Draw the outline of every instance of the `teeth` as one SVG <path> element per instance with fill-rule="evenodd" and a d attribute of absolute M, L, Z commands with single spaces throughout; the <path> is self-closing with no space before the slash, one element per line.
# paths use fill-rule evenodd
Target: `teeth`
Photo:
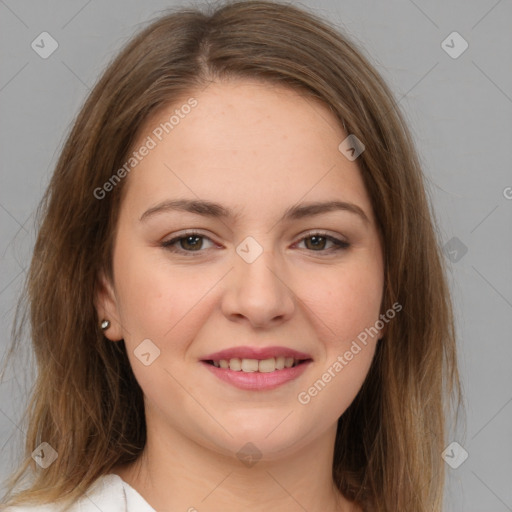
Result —
<path fill-rule="evenodd" d="M 286 368 L 290 368 L 300 362 L 292 357 L 277 356 L 277 358 L 270 358 L 262 360 L 252 359 L 245 359 L 235 358 L 228 360 L 213 361 L 213 365 L 225 369 L 229 369 L 233 371 L 254 372 L 268 373 Z"/>
<path fill-rule="evenodd" d="M 254 359 L 242 359 L 241 362 L 241 367 L 242 371 L 247 372 L 254 372 L 258 371 L 258 360 Z M 231 359 L 230 362 L 231 364 Z"/>
<path fill-rule="evenodd" d="M 229 361 L 229 368 L 234 371 L 241 371 L 242 369 L 242 360 L 238 358 L 234 358 Z"/>
<path fill-rule="evenodd" d="M 258 366 L 259 372 L 266 373 L 275 371 L 276 367 L 276 362 L 275 358 L 268 358 L 270 359 L 261 360 L 259 361 Z"/>

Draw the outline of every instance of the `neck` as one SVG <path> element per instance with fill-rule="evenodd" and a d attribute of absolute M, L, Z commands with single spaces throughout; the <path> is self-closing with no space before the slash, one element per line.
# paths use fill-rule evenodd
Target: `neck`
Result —
<path fill-rule="evenodd" d="M 124 467 L 117 467 L 113 471 L 136 490 L 155 510 L 180 510 L 194 512 L 206 510 L 210 512 L 249 510 L 256 512 L 298 511 L 319 512 L 356 512 L 360 509 L 346 500 L 336 487 L 332 479 L 332 463 L 336 425 L 310 444 L 286 456 L 269 460 L 241 460 L 235 456 L 228 457 L 196 443 L 176 430 L 165 430 L 165 437 L 159 435 L 148 425 L 147 443 L 142 454 L 136 462 Z"/>

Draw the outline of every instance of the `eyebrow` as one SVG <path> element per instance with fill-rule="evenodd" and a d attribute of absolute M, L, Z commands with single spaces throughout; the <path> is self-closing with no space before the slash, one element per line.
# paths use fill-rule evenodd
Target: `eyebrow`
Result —
<path fill-rule="evenodd" d="M 143 221 L 156 214 L 173 211 L 182 211 L 213 218 L 226 219 L 238 219 L 239 215 L 230 209 L 225 207 L 218 203 L 204 200 L 180 199 L 162 201 L 161 202 L 145 211 L 138 220 Z M 361 218 L 366 224 L 371 223 L 362 208 L 355 204 L 343 201 L 332 200 L 325 202 L 318 202 L 300 203 L 289 208 L 285 211 L 279 222 L 290 220 L 296 220 L 304 218 L 334 211 L 346 211 L 355 214 Z"/>

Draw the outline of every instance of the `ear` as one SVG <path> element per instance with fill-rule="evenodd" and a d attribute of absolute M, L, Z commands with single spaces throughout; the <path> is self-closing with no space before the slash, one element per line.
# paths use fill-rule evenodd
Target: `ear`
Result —
<path fill-rule="evenodd" d="M 380 335 L 379 333 L 378 341 L 382 340 L 385 336 L 387 332 L 387 328 L 388 326 L 386 322 L 384 326 L 380 331 Z"/>
<path fill-rule="evenodd" d="M 113 341 L 118 341 L 123 339 L 123 334 L 121 324 L 119 320 L 119 314 L 117 301 L 113 285 L 102 270 L 98 276 L 94 302 L 98 317 L 98 326 L 104 319 L 109 320 L 110 326 L 103 331 L 104 336 Z"/>

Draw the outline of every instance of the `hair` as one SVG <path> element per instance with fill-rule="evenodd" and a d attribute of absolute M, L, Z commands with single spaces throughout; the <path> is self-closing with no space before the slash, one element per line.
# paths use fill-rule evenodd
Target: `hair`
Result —
<path fill-rule="evenodd" d="M 133 37 L 109 65 L 83 105 L 71 129 L 38 211 L 38 233 L 22 299 L 18 304 L 10 353 L 20 344 L 23 325 L 29 322 L 38 375 L 24 417 L 27 421 L 25 457 L 8 481 L 9 504 L 50 502 L 60 499 L 69 504 L 79 498 L 95 480 L 118 465 L 136 461 L 146 444 L 146 429 L 142 391 L 132 372 L 123 341 L 108 344 L 100 328 L 94 301 L 101 273 L 112 280 L 112 249 L 125 180 L 121 180 L 101 201 L 92 192 L 105 184 L 126 160 L 144 123 L 150 116 L 214 82 L 232 79 L 256 80 L 293 89 L 326 105 L 348 132 L 364 142 L 365 150 L 356 161 L 373 206 L 385 259 L 382 313 L 398 302 L 403 308 L 390 323 L 377 348 L 368 374 L 359 393 L 338 422 L 332 472 L 334 484 L 349 499 L 369 511 L 441 511 L 445 473 L 441 454 L 445 444 L 447 410 L 454 400 L 458 410 L 463 399 L 457 366 L 455 329 L 449 287 L 426 183 L 410 132 L 388 86 L 362 51 L 334 26 L 302 8 L 268 1 L 241 1 L 201 9 L 185 8 L 164 13 Z M 58 458 L 46 469 L 37 468 L 30 454 L 44 440 L 58 452 Z M 27 472 L 33 477 L 28 487 L 14 494 L 15 487 Z"/>

